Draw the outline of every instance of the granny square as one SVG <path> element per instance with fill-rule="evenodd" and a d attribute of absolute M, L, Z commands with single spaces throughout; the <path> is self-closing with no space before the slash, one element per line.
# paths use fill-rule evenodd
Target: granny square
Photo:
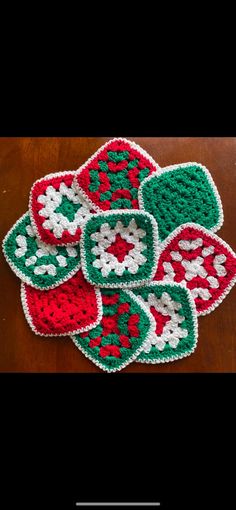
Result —
<path fill-rule="evenodd" d="M 81 270 L 79 270 L 71 279 L 54 289 L 40 291 L 24 283 L 21 286 L 21 299 L 26 318 L 31 328 L 37 335 L 44 336 L 64 336 L 73 333 L 80 333 L 88 330 L 99 324 L 102 317 L 102 307 L 100 290 L 93 287 L 85 280 Z"/>
<path fill-rule="evenodd" d="M 157 225 L 153 217 L 148 213 L 141 211 L 130 211 L 118 210 L 94 215 L 85 223 L 81 240 L 81 263 L 85 277 L 89 282 L 102 287 L 123 287 L 129 285 L 129 287 L 141 285 L 151 279 L 154 275 L 156 270 L 158 253 L 157 251 L 158 237 L 158 230 Z"/>
<path fill-rule="evenodd" d="M 29 210 L 32 226 L 37 236 L 44 242 L 54 245 L 60 245 L 75 244 L 79 242 L 81 233 L 81 229 L 85 221 L 90 214 L 94 212 L 84 197 L 75 190 L 73 183 L 75 172 L 57 172 L 59 173 L 50 174 L 36 181 L 31 189 L 29 203 Z"/>
<path fill-rule="evenodd" d="M 138 189 L 142 181 L 149 175 L 159 169 L 158 164 L 140 147 L 136 143 L 120 138 L 109 141 L 104 145 L 81 167 L 77 171 L 74 182 L 77 190 L 82 194 L 86 200 L 89 199 L 90 204 L 99 212 L 111 209 L 139 209 L 138 196 Z"/>
<path fill-rule="evenodd" d="M 137 361 L 145 363 L 162 363 L 179 359 L 189 355 L 196 349 L 198 332 L 195 306 L 190 291 L 185 288 L 173 283 L 169 284 L 156 283 L 152 282 L 149 286 L 134 289 L 133 292 L 147 307 L 153 316 L 155 321 L 155 330 L 153 335 L 149 335 L 149 339 L 145 344 L 142 351 L 138 357 Z"/>
<path fill-rule="evenodd" d="M 41 239 L 37 238 L 31 224 L 29 213 L 25 213 L 15 224 L 10 230 L 3 240 L 3 250 L 6 258 L 13 271 L 24 282 L 38 289 L 47 289 L 56 287 L 73 276 L 80 268 L 80 246 L 55 246 L 44 243 Z"/>
<path fill-rule="evenodd" d="M 179 227 L 162 243 L 161 248 L 157 271 L 154 280 L 160 280 L 163 282 L 175 282 L 185 286 L 190 290 L 195 302 L 198 315 L 206 315 L 215 309 L 222 301 L 226 296 L 236 281 L 236 255 L 228 244 L 220 238 L 200 225 L 189 223 Z"/>
<path fill-rule="evenodd" d="M 110 372 L 114 372 L 126 366 L 138 356 L 146 342 L 149 342 L 149 336 L 152 336 L 155 328 L 155 324 L 153 318 L 148 309 L 131 291 L 118 289 L 101 289 L 103 317 L 100 324 L 95 328 L 86 333 L 76 335 L 71 337 L 77 347 L 91 360 L 98 366 L 104 370 Z"/>
<path fill-rule="evenodd" d="M 140 207 L 152 214 L 158 223 L 159 235 L 161 240 L 164 240 L 175 228 L 184 223 L 189 222 L 195 222 L 213 231 L 217 231 L 223 225 L 223 211 L 220 196 L 212 178 L 208 170 L 203 166 L 197 163 L 184 163 L 186 164 L 174 165 L 162 169 L 162 171 L 152 175 L 145 179 L 141 185 L 139 191 L 139 199 Z"/>

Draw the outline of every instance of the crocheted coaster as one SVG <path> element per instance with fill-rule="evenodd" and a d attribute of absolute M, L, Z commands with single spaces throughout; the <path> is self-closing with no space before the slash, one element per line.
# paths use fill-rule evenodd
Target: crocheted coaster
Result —
<path fill-rule="evenodd" d="M 220 196 L 212 178 L 208 170 L 203 166 L 197 163 L 184 163 L 186 164 L 174 165 L 165 168 L 160 172 L 150 176 L 144 180 L 139 190 L 139 197 L 140 207 L 153 214 L 158 224 L 160 240 L 164 240 L 176 227 L 187 222 L 195 222 L 213 231 L 217 231 L 223 225 L 223 211 Z"/>
<path fill-rule="evenodd" d="M 189 223 L 177 228 L 162 244 L 162 249 L 158 263 L 158 267 L 154 280 L 160 280 L 163 282 L 177 282 L 187 286 L 189 288 L 194 299 L 198 315 L 204 315 L 209 313 L 215 309 L 222 301 L 226 296 L 236 281 L 236 255 L 227 243 L 226 243 L 215 234 L 210 232 L 200 225 Z"/>
<path fill-rule="evenodd" d="M 95 327 L 100 323 L 102 316 L 102 306 L 100 293 L 99 289 L 93 288 L 84 278 L 81 269 L 75 276 L 55 289 L 45 290 L 39 291 L 26 284 L 22 283 L 21 292 L 22 303 L 26 318 L 30 326 L 35 333 L 42 336 L 64 336 L 73 333 L 81 333 Z"/>
<path fill-rule="evenodd" d="M 139 208 L 138 199 L 138 189 L 141 182 L 150 174 L 159 170 L 159 166 L 155 162 L 143 149 L 133 142 L 123 139 L 118 138 L 108 142 L 99 149 L 77 172 L 75 179 L 75 185 L 77 189 L 84 197 L 89 199 L 91 205 L 99 212 L 111 209 L 134 209 Z"/>
<path fill-rule="evenodd" d="M 82 227 L 87 217 L 94 212 L 85 200 L 82 195 L 75 190 L 73 183 L 75 172 L 61 172 L 48 175 L 36 181 L 33 186 L 30 193 L 29 208 L 31 222 L 36 234 L 40 237 L 42 241 L 52 244 L 61 245 L 74 244 L 79 242 Z"/>
<path fill-rule="evenodd" d="M 145 304 L 155 320 L 155 331 L 149 338 L 137 359 L 138 362 L 159 363 L 176 360 L 190 355 L 196 349 L 198 331 L 195 306 L 190 291 L 177 284 L 162 284 L 153 282 L 148 286 L 133 290 L 133 293 Z"/>
<path fill-rule="evenodd" d="M 88 332 L 71 337 L 77 347 L 91 360 L 99 367 L 109 372 L 114 372 L 123 368 L 136 358 L 142 349 L 149 340 L 149 336 L 153 335 L 155 328 L 155 324 L 153 318 L 148 309 L 130 290 L 121 290 L 101 289 L 102 298 L 103 316 L 100 325 Z"/>
<path fill-rule="evenodd" d="M 129 287 L 140 285 L 150 280 L 155 275 L 157 264 L 157 252 L 158 232 L 157 225 L 153 217 L 148 213 L 141 211 L 130 211 L 118 210 L 94 215 L 85 223 L 81 241 L 81 262 L 84 274 L 86 278 L 90 283 L 103 287 L 123 287 L 129 285 Z"/>
<path fill-rule="evenodd" d="M 80 269 L 80 250 L 79 245 L 72 247 L 53 246 L 43 243 L 36 235 L 32 228 L 30 220 L 29 213 L 25 213 L 15 224 L 10 230 L 3 240 L 3 250 L 7 261 L 16 275 L 26 283 L 38 289 L 47 289 L 56 287 L 73 276 Z"/>

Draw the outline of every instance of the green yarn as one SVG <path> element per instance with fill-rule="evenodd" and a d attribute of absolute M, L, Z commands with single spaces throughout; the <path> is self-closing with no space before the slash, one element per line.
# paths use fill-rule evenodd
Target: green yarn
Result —
<path fill-rule="evenodd" d="M 112 162 L 118 163 L 129 158 L 129 151 L 108 151 L 109 160 L 114 161 Z"/>
<path fill-rule="evenodd" d="M 141 183 L 148 175 L 149 175 L 150 171 L 148 168 L 143 168 L 145 169 L 141 169 L 138 176 Z"/>
<path fill-rule="evenodd" d="M 130 169 L 137 167 L 139 162 L 139 159 L 135 159 L 131 161 L 128 163 L 128 164 L 127 168 Z"/>
<path fill-rule="evenodd" d="M 112 196 L 112 193 L 110 191 L 106 191 L 106 192 L 100 194 L 100 200 L 103 201 L 107 200 L 111 200 Z"/>
<path fill-rule="evenodd" d="M 111 202 L 111 209 L 130 209 L 132 208 L 132 204 L 130 200 L 129 199 L 121 198 L 113 202 Z"/>
<path fill-rule="evenodd" d="M 71 222 L 74 220 L 76 212 L 81 208 L 82 204 L 80 203 L 76 204 L 71 202 L 66 196 L 62 196 L 62 200 L 60 205 L 55 209 L 55 213 L 60 213 L 64 216 L 67 217 L 70 222 Z"/>
<path fill-rule="evenodd" d="M 108 166 L 107 162 L 106 161 L 102 161 L 102 160 L 98 162 L 99 166 L 101 171 L 107 173 L 109 169 Z"/>
<path fill-rule="evenodd" d="M 3 243 L 3 246 L 6 257 L 14 272 L 25 282 L 41 289 L 46 289 L 52 286 L 54 287 L 59 285 L 71 277 L 74 272 L 80 268 L 80 254 L 79 245 L 73 247 L 73 251 L 76 256 L 70 256 L 65 246 L 54 246 L 46 245 L 37 239 L 35 235 L 29 235 L 27 231 L 28 226 L 32 229 L 29 214 L 26 212 L 14 226 L 7 235 Z M 27 246 L 25 253 L 21 256 L 16 256 L 19 245 L 17 241 L 17 236 L 23 236 Z M 47 266 L 53 266 L 55 271 L 55 275 L 47 274 L 36 274 L 37 268 L 44 265 Z M 49 250 L 52 249 L 55 255 L 49 253 L 42 256 L 37 255 L 38 251 L 44 248 Z M 66 263 L 65 267 L 60 266 L 57 256 L 63 256 Z M 36 260 L 32 260 L 31 264 L 31 257 L 35 257 Z"/>
<path fill-rule="evenodd" d="M 95 170 L 90 170 L 90 181 L 89 190 L 92 192 L 98 191 L 100 184 L 99 175 L 99 171 Z"/>
<path fill-rule="evenodd" d="M 163 240 L 177 227 L 186 222 L 195 222 L 209 229 L 216 226 L 220 217 L 220 211 L 215 192 L 204 171 L 201 166 L 195 165 L 191 165 L 184 167 L 180 166 L 174 169 L 155 176 L 145 182 L 142 187 L 142 194 L 144 209 L 152 214 L 158 223 L 160 240 Z"/>

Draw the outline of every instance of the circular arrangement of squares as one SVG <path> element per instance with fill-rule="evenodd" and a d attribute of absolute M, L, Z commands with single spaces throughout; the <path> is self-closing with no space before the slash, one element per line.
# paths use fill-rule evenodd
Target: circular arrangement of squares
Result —
<path fill-rule="evenodd" d="M 3 252 L 10 267 L 21 280 L 21 300 L 27 322 L 35 334 L 42 336 L 68 336 L 85 356 L 103 370 L 110 372 L 119 371 L 132 362 L 155 364 L 174 361 L 190 355 L 196 349 L 198 337 L 198 317 L 212 312 L 224 299 L 236 281 L 236 256 L 231 247 L 215 233 L 223 225 L 223 211 L 220 196 L 209 171 L 202 164 L 194 162 L 176 164 L 162 169 L 141 147 L 131 141 L 118 137 L 106 143 L 77 170 L 49 174 L 34 183 L 30 192 L 29 209 L 8 232 L 3 241 Z"/>

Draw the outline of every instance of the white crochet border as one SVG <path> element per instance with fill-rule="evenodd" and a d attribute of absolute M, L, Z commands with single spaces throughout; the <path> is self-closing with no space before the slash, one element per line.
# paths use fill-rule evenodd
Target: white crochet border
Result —
<path fill-rule="evenodd" d="M 91 207 L 99 213 L 105 211 L 95 204 L 93 202 L 87 195 L 83 189 L 79 185 L 77 181 L 78 175 L 85 169 L 87 165 L 91 162 L 109 145 L 113 142 L 124 142 L 129 144 L 131 148 L 137 150 L 143 156 L 155 167 L 157 171 L 161 169 L 159 166 L 149 154 L 137 144 L 133 141 L 131 141 L 125 138 L 115 138 L 110 140 L 103 145 L 80 167 L 76 170 L 76 174 L 74 180 L 74 185 L 76 190 L 82 195 L 84 199 L 88 201 Z"/>
<path fill-rule="evenodd" d="M 177 355 L 170 356 L 164 359 L 156 358 L 148 358 L 144 360 L 140 360 L 136 359 L 135 361 L 138 363 L 155 364 L 165 363 L 178 360 L 190 356 L 194 352 L 197 346 L 198 338 L 198 323 L 195 303 L 190 292 L 187 288 L 180 284 L 171 282 L 172 283 L 158 282 L 151 282 L 150 287 L 163 286 L 169 286 L 177 288 L 181 287 L 185 289 L 186 291 L 188 302 L 190 306 L 192 312 L 193 320 L 194 342 L 193 346 L 188 352 Z"/>
<path fill-rule="evenodd" d="M 30 327 L 35 334 L 44 337 L 55 337 L 70 336 L 71 333 L 78 334 L 88 331 L 96 327 L 100 322 L 102 318 L 103 312 L 101 293 L 99 289 L 95 288 L 96 297 L 98 312 L 97 318 L 95 322 L 88 325 L 83 328 L 70 332 L 58 334 L 45 334 L 38 332 L 33 322 L 32 316 L 31 316 L 27 300 L 25 285 L 22 281 L 21 286 L 21 300 L 24 313 L 27 321 Z"/>
<path fill-rule="evenodd" d="M 14 230 L 23 220 L 23 219 L 30 213 L 26 212 L 18 219 L 8 232 L 4 238 L 2 242 L 3 253 L 7 262 L 15 274 L 19 278 L 25 283 L 32 287 L 42 291 L 45 290 L 53 289 L 57 287 L 68 280 L 78 272 L 81 266 L 81 262 L 78 263 L 73 270 L 72 269 L 69 273 L 54 284 L 50 286 L 45 287 L 41 287 L 36 284 L 32 283 L 31 278 L 23 273 L 19 268 L 17 268 L 7 254 L 5 249 L 5 245 L 9 237 Z M 49 246 L 53 246 L 47 243 Z M 68 247 L 69 245 L 65 245 Z"/>
<path fill-rule="evenodd" d="M 61 172 L 51 173 L 35 181 L 32 187 L 31 188 L 29 198 L 29 211 L 31 223 L 33 229 L 38 238 L 47 244 L 51 244 L 44 241 L 41 236 L 34 218 L 32 206 L 33 200 L 33 193 L 35 185 L 43 181 L 49 180 L 53 178 L 66 176 L 67 175 L 71 175 L 75 174 L 76 171 L 63 171 Z M 74 242 L 68 243 L 63 243 L 53 244 L 54 247 L 54 245 L 67 246 L 74 246 L 78 244 L 78 240 Z M 74 181 L 72 181 L 72 185 L 74 188 Z M 87 201 L 88 204 L 88 198 L 86 201 Z M 78 194 L 77 190 L 76 191 Z"/>
<path fill-rule="evenodd" d="M 183 230 L 188 227 L 190 227 L 200 231 L 219 243 L 230 252 L 232 256 L 236 258 L 236 254 L 228 244 L 217 235 L 212 232 L 199 224 L 190 222 L 182 224 L 178 227 L 161 243 L 159 248 L 160 250 L 159 254 L 159 258 L 170 242 Z M 210 313 L 222 302 L 236 282 L 236 274 L 232 279 L 229 284 L 219 298 L 207 309 L 203 311 L 197 312 L 197 316 L 202 316 L 206 315 Z"/>
<path fill-rule="evenodd" d="M 97 215 L 96 214 L 96 218 L 102 217 L 105 219 L 110 216 L 115 215 L 125 215 L 129 214 L 130 216 L 134 215 L 138 216 L 143 215 L 147 216 L 150 220 L 153 228 L 153 239 L 154 261 L 153 268 L 151 274 L 149 278 L 136 281 L 135 280 L 128 283 L 123 282 L 119 283 L 103 283 L 105 284 L 94 283 L 90 278 L 87 269 L 86 256 L 86 252 L 84 244 L 84 239 L 86 234 L 86 230 L 87 224 L 91 218 L 88 218 L 84 224 L 80 242 L 80 247 L 81 265 L 84 276 L 88 282 L 101 288 L 129 288 L 142 286 L 146 283 L 151 282 L 157 270 L 158 256 L 158 240 L 159 240 L 157 223 L 152 215 L 145 211 L 136 209 L 131 211 L 127 209 L 117 209 L 112 211 L 104 211 Z"/>
<path fill-rule="evenodd" d="M 117 368 L 111 368 L 107 367 L 97 360 L 93 358 L 93 356 L 88 353 L 79 343 L 77 339 L 70 334 L 71 338 L 76 346 L 85 356 L 87 358 L 93 362 L 93 363 L 104 371 L 111 373 L 112 372 L 116 372 L 120 371 L 136 359 L 138 355 L 142 352 L 143 346 L 145 343 L 154 332 L 156 327 L 155 321 L 152 315 L 149 311 L 147 307 L 134 295 L 132 291 L 128 290 L 124 290 L 122 289 L 125 293 L 131 297 L 140 307 L 145 313 L 148 317 L 150 321 L 150 329 L 146 337 L 139 348 L 121 365 Z"/>
<path fill-rule="evenodd" d="M 153 173 L 145 178 L 142 182 L 139 188 L 138 193 L 138 199 L 141 210 L 145 209 L 144 204 L 143 195 L 142 193 L 144 185 L 153 178 L 158 177 L 162 175 L 167 172 L 173 171 L 180 168 L 185 168 L 193 165 L 197 166 L 201 168 L 205 174 L 208 181 L 213 190 L 219 209 L 219 219 L 216 225 L 209 230 L 213 232 L 217 231 L 222 227 L 224 219 L 223 207 L 219 193 L 215 183 L 209 171 L 206 167 L 199 163 L 195 162 L 186 162 L 188 163 L 183 163 L 171 165 L 166 167 L 160 168 L 160 172 L 156 173 Z"/>

